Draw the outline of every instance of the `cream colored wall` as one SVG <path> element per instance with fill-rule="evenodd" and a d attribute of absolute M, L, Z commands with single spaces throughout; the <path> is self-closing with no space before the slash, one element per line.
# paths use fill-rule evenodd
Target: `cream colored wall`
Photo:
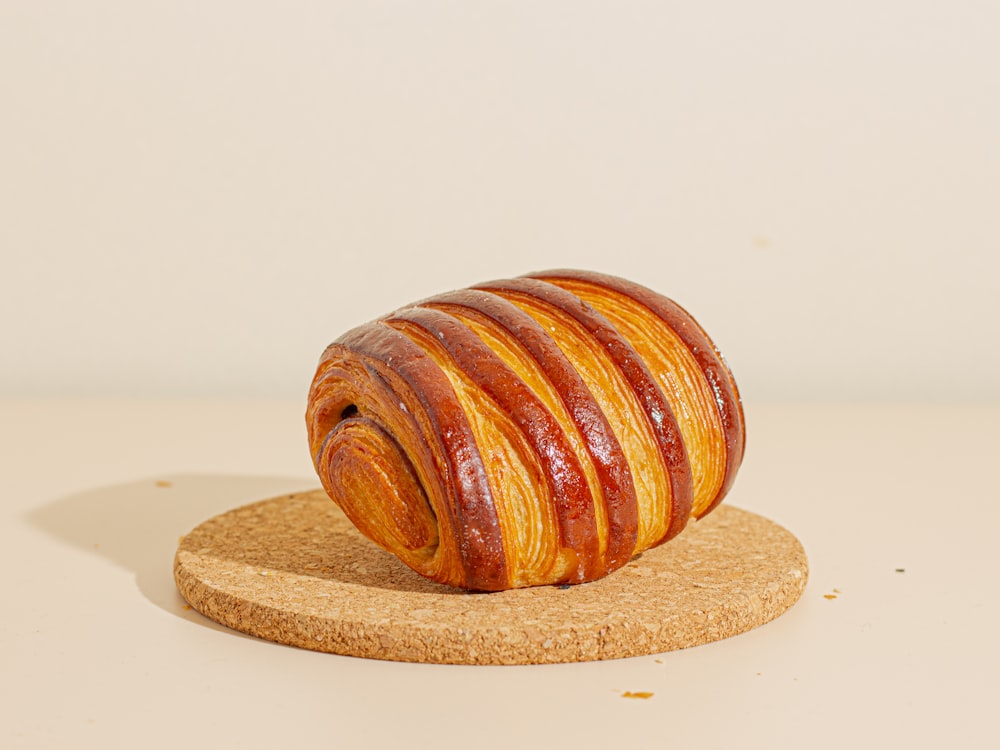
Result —
<path fill-rule="evenodd" d="M 747 400 L 996 399 L 1000 281 L 1000 4 L 981 2 L 450 2 L 7 2 L 0 4 L 0 312 L 3 343 L 0 395 L 302 396 L 322 347 L 341 331 L 411 300 L 478 281 L 558 266 L 593 268 L 634 278 L 676 298 L 700 319 L 727 355 Z"/>

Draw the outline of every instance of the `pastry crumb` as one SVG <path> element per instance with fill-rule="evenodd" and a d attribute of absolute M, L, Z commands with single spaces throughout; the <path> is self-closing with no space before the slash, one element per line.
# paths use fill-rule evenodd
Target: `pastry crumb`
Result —
<path fill-rule="evenodd" d="M 625 691 L 622 695 L 622 697 L 627 698 L 644 699 L 648 699 L 655 695 L 651 692 L 645 691 Z"/>
<path fill-rule="evenodd" d="M 158 480 L 155 482 L 155 486 L 161 488 L 169 488 L 173 486 L 172 482 L 165 480 Z"/>

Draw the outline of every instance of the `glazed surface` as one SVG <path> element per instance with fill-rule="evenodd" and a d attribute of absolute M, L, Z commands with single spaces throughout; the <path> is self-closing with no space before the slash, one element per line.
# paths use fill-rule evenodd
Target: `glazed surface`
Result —
<path fill-rule="evenodd" d="M 724 359 L 694 319 L 676 303 L 644 287 L 619 278 L 582 271 L 560 270 L 478 285 L 418 302 L 346 333 L 324 351 L 310 390 L 307 419 L 312 457 L 324 489 L 363 533 L 426 578 L 468 589 L 497 590 L 555 583 L 578 583 L 603 577 L 639 554 L 676 536 L 691 518 L 710 512 L 728 492 L 742 459 L 745 431 L 738 391 Z"/>

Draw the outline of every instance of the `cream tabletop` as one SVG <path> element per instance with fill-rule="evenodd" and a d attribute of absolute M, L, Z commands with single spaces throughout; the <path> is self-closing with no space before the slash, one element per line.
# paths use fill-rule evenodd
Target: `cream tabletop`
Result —
<path fill-rule="evenodd" d="M 1000 652 L 994 633 L 998 617 L 996 529 L 1000 521 L 994 478 L 1000 405 L 747 405 L 749 454 L 728 503 L 766 515 L 797 534 L 810 557 L 810 581 L 802 598 L 788 613 L 754 631 L 696 648 L 614 661 L 519 667 L 442 666 L 359 659 L 296 649 L 231 632 L 189 609 L 175 589 L 170 568 L 179 537 L 214 514 L 272 495 L 317 486 L 305 448 L 300 404 L 285 402 L 38 401 L 0 403 L 0 449 L 4 458 L 0 539 L 4 578 L 0 745 L 6 748 L 77 747 L 562 747 L 839 748 L 848 743 L 869 747 L 993 747 Z"/>

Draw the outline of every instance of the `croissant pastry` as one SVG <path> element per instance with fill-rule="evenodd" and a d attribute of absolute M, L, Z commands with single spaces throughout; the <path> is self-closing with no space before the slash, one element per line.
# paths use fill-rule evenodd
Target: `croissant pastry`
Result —
<path fill-rule="evenodd" d="M 714 508 L 728 492 L 743 457 L 745 430 L 739 393 L 724 359 L 694 319 L 671 300 L 630 281 L 590 272 L 558 270 L 484 284 L 430 298 L 347 332 L 324 351 L 309 393 L 307 423 L 313 461 L 324 488 L 360 531 L 421 575 L 452 586 L 484 591 L 595 580 L 623 566 L 633 557 L 678 535 L 691 517 L 700 518 Z"/>

